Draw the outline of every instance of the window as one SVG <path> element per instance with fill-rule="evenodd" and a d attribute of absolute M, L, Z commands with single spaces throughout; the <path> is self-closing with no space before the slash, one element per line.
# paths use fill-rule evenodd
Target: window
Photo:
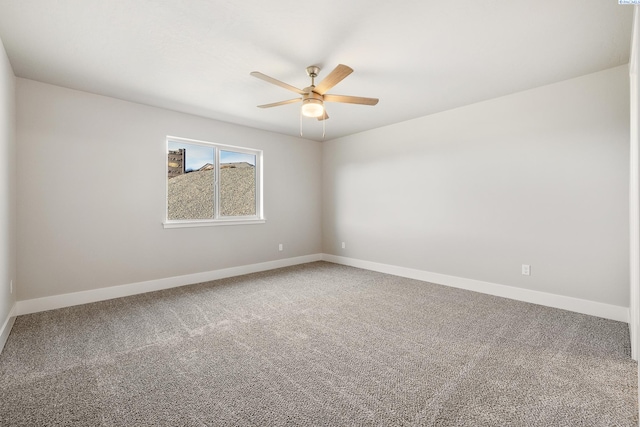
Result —
<path fill-rule="evenodd" d="M 264 219 L 262 213 L 262 196 L 261 175 L 262 151 L 253 149 L 224 145 L 173 137 L 167 137 L 167 172 L 166 176 L 167 190 L 165 228 L 231 224 L 263 223 Z"/>

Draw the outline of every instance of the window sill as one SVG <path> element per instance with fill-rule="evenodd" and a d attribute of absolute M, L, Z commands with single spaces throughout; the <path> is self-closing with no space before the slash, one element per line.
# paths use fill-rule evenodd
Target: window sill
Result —
<path fill-rule="evenodd" d="M 181 228 L 201 227 L 220 226 L 261 224 L 266 223 L 265 219 L 252 218 L 250 219 L 241 219 L 235 218 L 233 219 L 203 220 L 183 220 L 167 221 L 163 222 L 163 226 L 165 229 L 172 228 Z"/>

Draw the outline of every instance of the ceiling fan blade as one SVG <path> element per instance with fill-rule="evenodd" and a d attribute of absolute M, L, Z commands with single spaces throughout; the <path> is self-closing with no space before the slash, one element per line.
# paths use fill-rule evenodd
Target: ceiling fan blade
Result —
<path fill-rule="evenodd" d="M 376 98 L 371 98 L 350 96 L 338 95 L 327 94 L 322 97 L 325 102 L 331 102 L 348 103 L 368 105 L 376 105 L 380 101 Z"/>
<path fill-rule="evenodd" d="M 344 64 L 340 64 L 330 73 L 315 87 L 314 92 L 322 95 L 341 81 L 354 71 L 352 69 Z"/>
<path fill-rule="evenodd" d="M 284 88 L 302 95 L 306 93 L 300 89 L 288 84 L 268 76 L 259 72 L 255 71 L 250 73 L 250 75 L 265 81 Z"/>
<path fill-rule="evenodd" d="M 326 108 L 323 115 L 317 118 L 318 121 L 322 121 L 328 119 L 329 117 L 326 111 Z"/>
<path fill-rule="evenodd" d="M 279 106 L 298 102 L 302 100 L 302 98 L 294 98 L 296 99 L 292 99 L 284 101 L 273 103 L 261 105 L 257 106 L 260 108 L 267 108 Z"/>

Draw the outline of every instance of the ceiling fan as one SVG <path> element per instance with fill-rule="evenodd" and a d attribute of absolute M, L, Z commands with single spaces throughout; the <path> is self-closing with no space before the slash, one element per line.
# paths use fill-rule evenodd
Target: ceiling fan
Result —
<path fill-rule="evenodd" d="M 329 118 L 324 107 L 324 102 L 330 102 L 349 103 L 367 105 L 375 105 L 379 102 L 377 98 L 372 98 L 327 94 L 326 92 L 336 85 L 354 71 L 353 69 L 340 63 L 334 70 L 329 73 L 316 87 L 315 80 L 320 70 L 318 66 L 310 66 L 306 68 L 306 72 L 311 79 L 311 85 L 303 89 L 299 89 L 293 86 L 256 71 L 249 73 L 253 76 L 291 91 L 303 96 L 298 98 L 257 106 L 260 108 L 267 108 L 294 103 L 302 101 L 302 107 L 301 111 L 304 116 L 325 120 Z"/>

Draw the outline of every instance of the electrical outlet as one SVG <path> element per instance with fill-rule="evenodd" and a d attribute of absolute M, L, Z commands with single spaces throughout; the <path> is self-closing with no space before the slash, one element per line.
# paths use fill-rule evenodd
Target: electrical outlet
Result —
<path fill-rule="evenodd" d="M 279 252 L 280 251 L 283 251 L 283 245 L 281 242 L 278 247 Z"/>
<path fill-rule="evenodd" d="M 346 248 L 346 244 L 347 243 L 343 242 L 341 244 L 342 249 L 345 249 Z"/>
<path fill-rule="evenodd" d="M 523 264 L 522 267 L 522 275 L 524 275 L 529 276 L 531 273 L 531 267 L 532 266 Z"/>

